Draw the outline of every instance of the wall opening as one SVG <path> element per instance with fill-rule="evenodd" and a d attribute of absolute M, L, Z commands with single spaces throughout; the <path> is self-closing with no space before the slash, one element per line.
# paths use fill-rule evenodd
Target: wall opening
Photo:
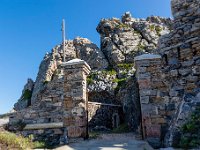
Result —
<path fill-rule="evenodd" d="M 114 113 L 112 117 L 112 120 L 113 128 L 115 128 L 119 127 L 120 120 L 119 119 L 119 115 L 116 113 Z"/>

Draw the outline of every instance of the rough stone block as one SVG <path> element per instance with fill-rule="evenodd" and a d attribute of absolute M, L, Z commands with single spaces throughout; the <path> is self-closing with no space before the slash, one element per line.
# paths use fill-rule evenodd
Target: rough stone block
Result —
<path fill-rule="evenodd" d="M 138 80 L 139 88 L 142 89 L 149 89 L 150 87 L 150 80 L 144 80 L 146 79 L 142 80 Z"/>
<path fill-rule="evenodd" d="M 155 125 L 151 124 L 153 125 L 148 125 L 146 128 L 146 133 L 147 137 L 153 137 L 160 138 L 161 134 L 161 125 Z"/>
<path fill-rule="evenodd" d="M 68 132 L 68 137 L 70 138 L 74 138 L 81 137 L 85 132 L 85 130 L 84 132 L 85 128 L 83 128 L 75 126 L 70 126 L 67 128 Z"/>
<path fill-rule="evenodd" d="M 143 104 L 148 104 L 149 102 L 149 96 L 143 96 L 145 97 L 140 97 L 140 102 Z"/>
<path fill-rule="evenodd" d="M 71 126 L 75 125 L 75 120 L 73 116 L 67 116 L 69 117 L 64 117 L 63 122 L 65 127 L 66 126 Z"/>
<path fill-rule="evenodd" d="M 71 111 L 74 116 L 84 116 L 85 114 L 85 108 L 81 107 L 74 107 Z"/>

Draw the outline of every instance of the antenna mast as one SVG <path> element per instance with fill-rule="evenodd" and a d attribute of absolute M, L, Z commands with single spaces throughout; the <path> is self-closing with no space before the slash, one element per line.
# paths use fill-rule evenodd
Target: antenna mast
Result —
<path fill-rule="evenodd" d="M 62 33 L 63 47 L 63 62 L 67 61 L 65 59 L 65 20 L 63 18 L 62 23 Z"/>

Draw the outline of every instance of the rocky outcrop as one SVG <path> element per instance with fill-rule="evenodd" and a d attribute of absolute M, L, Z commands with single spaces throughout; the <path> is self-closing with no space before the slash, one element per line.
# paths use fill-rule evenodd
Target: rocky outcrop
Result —
<path fill-rule="evenodd" d="M 104 55 L 95 44 L 94 44 L 87 39 L 85 38 L 77 38 L 72 41 L 66 41 L 65 43 L 66 47 L 65 45 L 66 57 L 65 55 L 66 61 L 68 61 L 75 58 L 79 58 L 85 60 L 86 60 L 93 70 L 100 70 L 108 67 L 108 63 Z M 41 97 L 38 97 L 45 86 L 44 85 L 52 80 L 53 76 L 56 72 L 58 65 L 62 62 L 63 58 L 63 52 L 62 45 L 58 45 L 53 48 L 51 53 L 47 53 L 42 61 L 40 65 L 38 74 L 36 79 L 32 97 L 31 100 L 32 103 L 36 102 Z"/>
<path fill-rule="evenodd" d="M 34 86 L 34 83 L 32 79 L 28 79 L 26 84 L 25 84 L 24 88 L 22 92 L 22 94 L 20 98 L 16 104 L 15 102 L 14 109 L 16 110 L 20 110 L 25 108 L 29 106 L 30 106 L 31 102 L 31 99 Z"/>
<path fill-rule="evenodd" d="M 101 47 L 100 49 L 93 43 L 87 39 L 79 37 L 73 40 L 65 41 L 65 55 L 66 61 L 76 58 L 79 58 L 86 61 L 90 66 L 92 70 L 90 76 L 87 78 L 89 94 L 89 101 L 111 104 L 119 104 L 123 106 L 125 117 L 124 119 L 134 131 L 140 123 L 139 122 L 140 114 L 138 90 L 137 84 L 135 78 L 134 57 L 140 54 L 152 52 L 156 52 L 156 46 L 161 35 L 168 33 L 171 29 L 171 20 L 159 17 L 152 16 L 145 19 L 134 19 L 128 11 L 122 16 L 121 20 L 116 18 L 108 19 L 102 19 L 98 25 L 97 30 L 101 37 Z M 58 69 L 59 64 L 61 64 L 63 60 L 63 46 L 61 44 L 54 47 L 51 52 L 46 54 L 40 65 L 39 71 L 36 79 L 32 93 L 31 102 L 33 104 L 39 102 L 44 95 L 52 94 L 49 91 L 53 90 L 49 87 L 54 80 L 59 80 L 58 75 L 62 71 Z M 97 113 L 96 116 L 100 116 Z"/>
<path fill-rule="evenodd" d="M 97 30 L 100 34 L 101 38 L 101 49 L 109 61 L 110 65 L 116 67 L 117 64 L 122 63 L 133 63 L 134 61 L 134 57 L 141 54 L 155 51 L 159 37 L 169 32 L 171 28 L 171 20 L 158 17 L 148 17 L 146 20 L 142 19 L 138 19 L 132 18 L 130 13 L 128 12 L 122 16 L 122 20 L 116 18 L 108 19 L 102 19 L 99 24 L 97 28 Z"/>

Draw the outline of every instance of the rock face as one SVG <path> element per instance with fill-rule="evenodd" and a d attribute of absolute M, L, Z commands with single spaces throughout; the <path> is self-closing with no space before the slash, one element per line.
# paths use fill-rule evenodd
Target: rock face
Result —
<path fill-rule="evenodd" d="M 32 79 L 28 79 L 26 85 L 24 86 L 24 90 L 23 88 L 22 94 L 20 98 L 16 104 L 14 105 L 14 109 L 16 110 L 20 110 L 25 108 L 29 106 L 30 106 L 31 102 L 31 99 L 34 86 L 34 83 Z"/>
<path fill-rule="evenodd" d="M 129 12 L 128 12 L 123 15 L 121 20 L 116 18 L 110 19 L 105 19 L 101 20 L 97 28 L 97 30 L 101 37 L 101 47 L 100 49 L 88 39 L 79 37 L 73 40 L 65 41 L 66 61 L 76 58 L 79 58 L 86 61 L 91 67 L 92 71 L 87 80 L 89 93 L 89 101 L 111 104 L 118 104 L 122 105 L 126 117 L 124 119 L 134 131 L 140 123 L 139 119 L 140 115 L 140 110 L 138 106 L 139 99 L 138 92 L 135 80 L 134 56 L 145 53 L 154 52 L 160 36 L 167 33 L 171 30 L 171 21 L 172 20 L 158 17 L 148 17 L 146 20 L 133 18 Z M 31 105 L 41 100 L 41 97 L 44 96 L 45 91 L 50 91 L 48 84 L 56 80 L 59 70 L 58 67 L 63 61 L 63 48 L 62 44 L 54 47 L 51 52 L 46 54 L 40 65 L 37 77 L 31 91 Z M 15 106 L 17 111 L 23 109 L 30 105 L 22 103 L 25 101 L 20 101 L 20 108 L 18 102 Z M 96 116 L 101 116 L 97 114 Z"/>
<path fill-rule="evenodd" d="M 75 58 L 79 58 L 85 60 L 86 60 L 93 70 L 100 70 L 108 67 L 108 63 L 103 54 L 95 44 L 91 43 L 88 39 L 82 38 L 77 38 L 72 41 L 66 41 L 65 44 L 66 57 L 66 61 L 68 61 Z M 53 48 L 51 53 L 47 53 L 44 58 L 40 65 L 39 71 L 36 79 L 32 97 L 31 100 L 32 103 L 36 102 L 39 99 L 41 99 L 37 97 L 44 88 L 44 84 L 50 82 L 52 79 L 54 74 L 56 73 L 57 67 L 62 62 L 63 58 L 63 52 L 62 45 L 57 45 L 57 46 Z"/>
<path fill-rule="evenodd" d="M 122 16 L 122 20 L 116 18 L 108 19 L 102 19 L 99 24 L 97 28 L 97 30 L 100 34 L 101 38 L 101 49 L 108 59 L 111 66 L 112 64 L 115 68 L 117 64 L 122 63 L 133 63 L 134 61 L 134 57 L 141 54 L 146 53 L 153 52 L 156 48 L 159 37 L 164 34 L 169 33 L 171 26 L 171 20 L 158 17 L 148 17 L 146 20 L 142 19 L 138 19 L 132 18 L 130 13 L 128 12 Z"/>

